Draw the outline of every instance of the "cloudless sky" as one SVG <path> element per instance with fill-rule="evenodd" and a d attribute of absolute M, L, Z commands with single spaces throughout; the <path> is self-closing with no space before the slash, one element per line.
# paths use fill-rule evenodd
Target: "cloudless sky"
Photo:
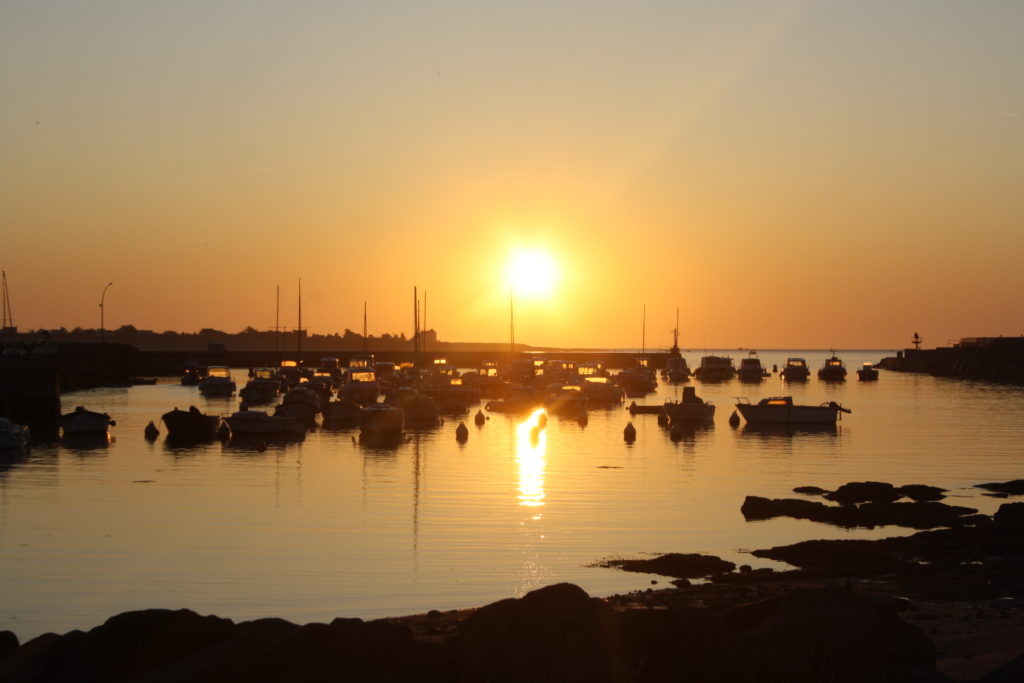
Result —
<path fill-rule="evenodd" d="M 561 271 L 550 297 L 516 299 L 517 342 L 570 346 L 639 346 L 643 305 L 647 308 L 647 346 L 668 346 L 678 306 L 684 347 L 903 347 L 918 330 L 930 347 L 962 336 L 1024 334 L 1024 3 L 1014 0 L 622 2 L 106 2 L 7 0 L 0 5 L 0 267 L 6 270 L 18 328 L 98 327 L 100 295 L 107 281 L 106 324 L 159 330 L 272 328 L 276 285 L 281 285 L 283 323 L 294 326 L 298 277 L 303 280 L 303 323 L 316 333 L 362 328 L 362 301 L 368 301 L 371 333 L 412 331 L 412 286 L 428 291 L 428 323 L 446 341 L 502 341 L 508 338 L 507 262 L 516 248 L 547 248 Z"/>

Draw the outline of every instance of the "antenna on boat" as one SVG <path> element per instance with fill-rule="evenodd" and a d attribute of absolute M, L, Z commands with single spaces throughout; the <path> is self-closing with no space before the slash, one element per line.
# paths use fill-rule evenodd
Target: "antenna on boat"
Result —
<path fill-rule="evenodd" d="M 280 364 L 281 348 L 280 325 L 279 321 L 280 313 L 280 286 L 277 284 L 276 289 L 275 316 L 274 336 L 275 344 L 275 355 L 279 366 Z"/>
<path fill-rule="evenodd" d="M 301 276 L 298 280 L 298 317 L 297 340 L 297 355 L 298 365 L 302 366 L 302 308 L 301 285 Z"/>
<path fill-rule="evenodd" d="M 679 309 L 677 306 L 676 317 L 676 323 L 675 327 L 673 331 L 673 350 L 678 351 L 679 324 Z"/>
<path fill-rule="evenodd" d="M 0 324 L 0 328 L 4 332 L 16 333 L 16 328 L 14 324 L 13 315 L 9 294 L 8 284 L 5 271 L 0 271 L 2 275 L 2 324 Z"/>
<path fill-rule="evenodd" d="M 923 341 L 919 334 L 915 331 L 913 337 L 912 342 L 916 350 L 920 350 L 920 346 Z M 5 293 L 6 291 L 6 280 L 5 282 Z"/>

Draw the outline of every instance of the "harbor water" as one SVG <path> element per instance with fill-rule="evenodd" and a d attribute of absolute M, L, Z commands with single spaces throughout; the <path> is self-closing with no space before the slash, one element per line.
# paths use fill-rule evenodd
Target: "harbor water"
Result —
<path fill-rule="evenodd" d="M 850 372 L 847 382 L 825 384 L 813 376 L 828 351 L 762 352 L 761 361 L 769 369 L 791 355 L 807 358 L 813 378 L 802 384 L 784 384 L 775 374 L 761 383 L 665 384 L 637 403 L 652 404 L 679 397 L 687 384 L 718 407 L 714 425 L 672 440 L 653 415 L 630 416 L 624 405 L 590 412 L 588 424 L 554 418 L 532 437 L 525 416 L 491 414 L 483 426 L 474 426 L 471 415 L 448 419 L 437 429 L 407 433 L 398 445 L 383 447 L 362 442 L 357 429 L 310 431 L 302 442 L 236 445 L 226 441 L 181 448 L 142 436 L 147 423 L 175 406 L 225 414 L 237 409 L 238 399 L 208 399 L 172 378 L 150 386 L 99 389 L 62 395 L 65 412 L 77 405 L 109 413 L 117 422 L 109 445 L 36 444 L 25 457 L 0 464 L 0 629 L 13 630 L 23 641 L 42 633 L 90 628 L 121 611 L 154 607 L 186 608 L 240 620 L 276 615 L 302 624 L 342 616 L 375 617 L 476 606 L 563 580 L 577 583 L 594 596 L 667 585 L 664 578 L 592 566 L 601 559 L 699 551 L 751 566 L 785 566 L 753 557 L 747 551 L 814 538 L 874 538 L 912 533 L 899 527 L 847 530 L 797 519 L 746 522 L 739 510 L 745 496 L 792 497 L 796 485 L 835 487 L 848 481 L 936 484 L 949 490 L 947 501 L 992 513 L 1002 501 L 980 495 L 974 484 L 1024 477 L 1024 388 L 882 371 L 878 382 L 858 382 L 855 370 L 865 361 L 877 362 L 884 351 L 839 351 Z M 833 400 L 851 409 L 834 432 L 764 432 L 728 425 L 736 397 L 783 396 L 803 405 Z M 460 445 L 454 437 L 460 418 L 469 426 L 469 439 Z M 630 420 L 638 430 L 635 442 L 627 444 L 621 433 Z M 692 369 L 703 352 L 686 352 Z M 245 369 L 235 369 L 235 380 L 244 385 Z"/>

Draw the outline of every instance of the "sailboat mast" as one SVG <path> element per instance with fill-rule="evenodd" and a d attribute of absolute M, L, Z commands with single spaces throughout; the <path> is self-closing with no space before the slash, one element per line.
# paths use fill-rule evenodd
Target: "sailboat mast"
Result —
<path fill-rule="evenodd" d="M 642 329 L 642 345 L 641 356 L 645 356 L 645 336 L 646 314 L 646 305 L 643 306 Z"/>
<path fill-rule="evenodd" d="M 513 356 L 515 352 L 514 329 L 514 300 L 513 291 L 510 289 L 510 349 Z"/>
<path fill-rule="evenodd" d="M 363 350 L 364 354 L 368 353 L 367 326 L 367 303 L 368 302 L 364 301 L 363 331 Z"/>
<path fill-rule="evenodd" d="M 301 367 L 302 361 L 302 308 L 301 285 L 301 277 L 298 280 L 298 328 L 297 332 L 298 338 L 297 343 L 298 363 Z"/>
<path fill-rule="evenodd" d="M 419 342 L 419 311 L 418 292 L 417 287 L 414 287 L 414 326 L 413 330 L 414 360 L 414 364 L 418 364 Z"/>
<path fill-rule="evenodd" d="M 280 326 L 279 318 L 280 316 L 280 286 L 276 285 L 275 317 L 274 337 L 275 341 L 275 354 L 278 364 L 280 364 L 281 347 Z"/>
<path fill-rule="evenodd" d="M 14 327 L 13 312 L 10 302 L 8 285 L 5 271 L 0 271 L 2 275 L 2 324 L 0 324 L 0 329 L 6 331 L 9 329 L 13 331 Z"/>
<path fill-rule="evenodd" d="M 426 330 L 428 329 L 427 324 L 427 292 L 426 289 L 424 293 L 423 308 L 423 316 L 422 316 L 424 336 L 423 343 L 423 350 L 426 351 Z"/>

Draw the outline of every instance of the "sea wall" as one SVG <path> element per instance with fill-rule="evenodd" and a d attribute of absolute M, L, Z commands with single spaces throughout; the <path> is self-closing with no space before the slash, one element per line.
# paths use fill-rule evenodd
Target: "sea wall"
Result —
<path fill-rule="evenodd" d="M 996 338 L 968 338 L 953 346 L 930 349 L 907 349 L 898 353 L 896 357 L 883 359 L 881 366 L 887 370 L 922 373 L 943 377 L 987 381 L 1019 385 L 1024 385 L 1024 337 L 1000 337 Z"/>

